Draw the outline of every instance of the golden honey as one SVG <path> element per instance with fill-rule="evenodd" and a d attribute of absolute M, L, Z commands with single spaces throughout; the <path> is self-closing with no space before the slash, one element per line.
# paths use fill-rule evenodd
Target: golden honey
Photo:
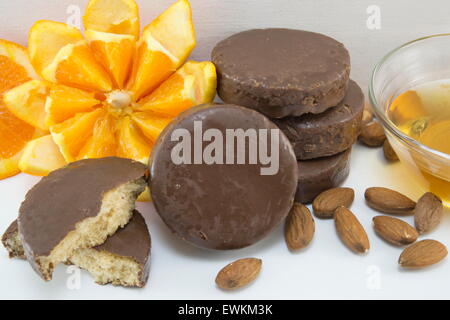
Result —
<path fill-rule="evenodd" d="M 432 158 L 424 153 L 407 148 L 405 144 L 394 139 L 390 139 L 397 153 L 409 171 L 420 184 L 424 190 L 429 190 L 442 198 L 446 204 L 450 206 L 450 79 L 429 82 L 413 88 L 401 94 L 392 102 L 387 111 L 387 116 L 399 130 L 408 136 L 428 147 L 445 154 Z"/>

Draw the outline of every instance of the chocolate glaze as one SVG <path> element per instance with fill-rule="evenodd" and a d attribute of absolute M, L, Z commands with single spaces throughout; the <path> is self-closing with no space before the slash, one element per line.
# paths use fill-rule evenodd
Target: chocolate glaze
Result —
<path fill-rule="evenodd" d="M 181 238 L 199 247 L 221 250 L 242 248 L 259 241 L 287 216 L 292 205 L 297 184 L 297 164 L 291 145 L 285 136 L 279 130 L 279 172 L 274 175 L 260 175 L 261 164 L 185 164 L 175 165 L 171 159 L 171 151 L 177 143 L 171 141 L 172 132 L 179 128 L 187 129 L 193 137 L 193 121 L 202 121 L 204 131 L 210 128 L 218 129 L 225 136 L 225 129 L 276 129 L 275 125 L 263 115 L 251 109 L 233 105 L 221 105 L 209 104 L 195 107 L 179 115 L 162 133 L 154 146 L 150 160 L 150 175 L 149 184 L 153 200 L 157 211 L 169 228 Z M 248 155 L 248 143 L 246 152 Z M 208 145 L 209 141 L 202 146 Z"/>
<path fill-rule="evenodd" d="M 354 81 L 350 81 L 348 90 L 343 101 L 336 106 L 320 114 L 308 114 L 298 117 L 290 117 L 273 120 L 286 135 L 292 144 L 297 159 L 304 160 L 334 155 L 350 148 L 357 139 L 359 135 L 361 127 L 361 121 L 364 108 L 364 96 L 362 90 Z"/>
<path fill-rule="evenodd" d="M 307 113 L 320 113 L 333 106 L 337 105 L 344 97 L 349 79 L 350 67 L 350 59 L 348 51 L 342 44 L 331 38 L 321 34 L 306 31 L 286 29 L 257 29 L 241 32 L 233 35 L 217 44 L 212 53 L 212 61 L 216 66 L 218 74 L 218 93 L 223 101 L 253 108 L 273 118 L 280 118 L 288 116 L 297 116 Z"/>
<path fill-rule="evenodd" d="M 336 187 L 343 183 L 348 176 L 350 167 L 350 162 L 351 148 L 341 153 L 333 156 L 316 159 L 302 161 L 298 161 L 298 186 L 295 199 L 297 202 L 308 203 L 312 202 L 317 195 L 328 189 Z"/>
<path fill-rule="evenodd" d="M 107 192 L 123 184 L 138 180 L 147 175 L 147 167 L 141 163 L 127 159 L 112 157 L 97 159 L 88 159 L 70 163 L 65 167 L 54 171 L 45 177 L 28 192 L 25 199 L 20 208 L 18 222 L 19 232 L 25 251 L 28 260 L 34 269 L 40 274 L 37 257 L 49 255 L 55 246 L 59 244 L 69 232 L 74 230 L 77 223 L 87 218 L 96 216 L 101 208 L 103 197 Z"/>

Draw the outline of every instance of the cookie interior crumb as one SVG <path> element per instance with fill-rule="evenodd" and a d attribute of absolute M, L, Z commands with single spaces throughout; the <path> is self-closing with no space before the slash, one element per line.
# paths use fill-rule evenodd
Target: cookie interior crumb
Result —
<path fill-rule="evenodd" d="M 42 275 L 45 280 L 51 280 L 54 267 L 59 263 L 66 262 L 73 254 L 75 250 L 82 248 L 90 248 L 101 244 L 105 241 L 107 237 L 115 233 L 118 228 L 126 225 L 132 216 L 137 196 L 145 189 L 146 183 L 144 177 L 122 185 L 105 193 L 100 210 L 97 216 L 88 218 L 81 221 L 76 225 L 75 230 L 68 233 L 65 237 L 51 252 L 48 256 L 41 256 L 36 259 L 39 265 Z"/>
<path fill-rule="evenodd" d="M 91 273 L 97 283 L 102 285 L 110 283 L 114 285 L 129 287 L 142 287 L 146 284 L 141 279 L 142 267 L 138 262 L 131 258 L 120 256 L 107 252 L 89 248 L 90 249 L 78 249 L 69 260 L 73 264 Z"/>

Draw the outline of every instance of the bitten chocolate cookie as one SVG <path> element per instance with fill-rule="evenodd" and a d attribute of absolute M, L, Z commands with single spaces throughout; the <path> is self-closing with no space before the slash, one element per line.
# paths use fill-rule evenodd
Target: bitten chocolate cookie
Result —
<path fill-rule="evenodd" d="M 143 191 L 146 185 L 146 176 L 148 171 L 145 165 L 128 159 L 111 157 L 99 159 L 88 159 L 75 162 L 55 171 L 46 176 L 28 192 L 25 199 L 20 208 L 18 221 L 19 233 L 27 259 L 35 271 L 45 280 L 51 279 L 54 266 L 67 260 L 76 249 L 93 247 L 101 244 L 120 227 L 126 225 L 131 217 L 137 196 Z"/>
<path fill-rule="evenodd" d="M 304 160 L 334 155 L 350 148 L 356 141 L 360 132 L 361 126 L 361 121 L 364 108 L 364 96 L 362 90 L 354 81 L 350 81 L 348 90 L 343 101 L 336 106 L 320 114 L 307 114 L 300 117 L 290 117 L 273 120 L 289 139 L 294 149 L 297 159 Z"/>
<path fill-rule="evenodd" d="M 97 247 L 75 250 L 73 254 L 67 262 L 75 265 L 86 270 L 94 276 L 96 282 L 100 284 L 110 284 L 131 287 L 144 287 L 147 281 L 149 272 L 149 262 L 151 247 L 151 239 L 144 219 L 140 213 L 135 210 L 133 216 L 127 225 L 108 238 L 105 243 Z M 2 240 L 3 244 L 8 251 L 10 258 L 18 258 L 25 259 L 23 247 L 19 236 L 17 220 L 15 220 L 3 235 Z"/>
<path fill-rule="evenodd" d="M 255 109 L 273 118 L 280 118 L 288 116 L 299 116 L 306 113 L 320 113 L 331 107 L 336 106 L 344 97 L 348 85 L 350 69 L 350 60 L 349 53 L 343 45 L 330 37 L 320 34 L 306 31 L 286 29 L 257 29 L 241 32 L 233 35 L 217 44 L 212 53 L 212 61 L 216 66 L 218 74 L 218 93 L 223 101 Z"/>
<path fill-rule="evenodd" d="M 162 133 L 154 146 L 150 161 L 150 175 L 149 184 L 153 201 L 157 211 L 169 228 L 181 238 L 199 247 L 221 250 L 243 248 L 260 240 L 285 218 L 292 206 L 297 185 L 297 162 L 291 146 L 284 134 L 267 118 L 254 110 L 234 105 L 220 105 L 210 104 L 195 107 L 179 115 Z M 269 148 L 270 152 L 265 152 L 265 147 Z"/>
<path fill-rule="evenodd" d="M 298 186 L 295 198 L 296 201 L 303 203 L 311 203 L 317 195 L 324 191 L 339 186 L 349 176 L 351 148 L 341 153 L 333 156 L 309 160 L 298 161 Z"/>

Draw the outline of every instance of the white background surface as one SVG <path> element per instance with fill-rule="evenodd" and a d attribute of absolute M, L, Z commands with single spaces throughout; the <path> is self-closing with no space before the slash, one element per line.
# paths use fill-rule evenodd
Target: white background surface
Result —
<path fill-rule="evenodd" d="M 153 239 L 152 261 L 149 281 L 145 289 L 128 289 L 96 285 L 87 272 L 82 272 L 81 289 L 69 290 L 66 284 L 69 276 L 65 266 L 58 266 L 52 282 L 44 283 L 24 261 L 9 260 L 5 250 L 0 249 L 0 298 L 79 299 L 291 299 L 337 298 L 341 299 L 450 298 L 450 262 L 446 261 L 424 271 L 402 271 L 396 264 L 401 250 L 382 241 L 373 232 L 371 220 L 376 213 L 364 205 L 363 194 L 366 187 L 375 186 L 392 187 L 416 199 L 420 194 L 411 181 L 406 180 L 401 164 L 385 164 L 381 150 L 356 146 L 353 153 L 351 174 L 345 185 L 355 188 L 356 198 L 352 208 L 368 232 L 372 247 L 368 255 L 361 257 L 350 252 L 339 240 L 331 220 L 316 220 L 316 233 L 314 241 L 305 251 L 293 254 L 288 251 L 284 243 L 281 225 L 267 238 L 254 246 L 237 251 L 213 252 L 194 248 L 173 236 L 162 223 L 150 204 L 139 204 L 139 208 L 146 216 Z M 192 0 L 198 43 L 193 59 L 208 59 L 211 49 L 217 41 L 237 31 L 258 27 L 288 27 L 322 32 L 335 37 L 346 45 L 352 56 L 352 77 L 366 89 L 370 71 L 383 54 L 406 41 L 425 35 L 450 31 L 448 16 L 450 4 L 447 0 L 431 0 L 426 2 L 415 0 L 351 0 Z M 66 11 L 69 5 L 77 5 L 83 10 L 87 1 L 67 0 L 0 0 L 0 37 L 26 45 L 27 31 L 35 20 L 42 19 L 66 21 L 68 15 Z M 232 260 L 250 256 L 263 258 L 263 271 L 255 283 L 238 292 L 223 292 L 215 287 L 214 280 L 217 271 Z M 0 182 L 0 232 L 17 216 L 18 208 L 27 190 L 38 180 L 25 174 Z M 169 4 L 169 0 L 140 0 L 142 25 L 146 24 Z M 369 30 L 366 26 L 367 15 L 366 10 L 369 5 L 378 5 L 381 10 L 381 30 Z M 428 237 L 450 244 L 450 219 L 447 212 L 444 223 Z"/>

